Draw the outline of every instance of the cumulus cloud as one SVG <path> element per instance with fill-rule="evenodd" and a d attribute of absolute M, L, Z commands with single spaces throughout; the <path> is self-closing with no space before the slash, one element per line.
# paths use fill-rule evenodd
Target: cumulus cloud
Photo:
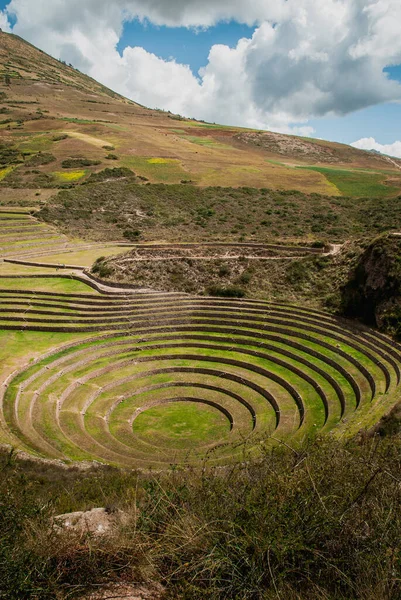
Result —
<path fill-rule="evenodd" d="M 387 155 L 399 158 L 401 158 L 401 141 L 395 141 L 394 143 L 385 145 L 379 143 L 372 137 L 367 138 L 363 138 L 351 144 L 353 146 L 360 149 L 365 150 L 375 150 Z"/>
<path fill-rule="evenodd" d="M 401 63 L 401 40 L 397 27 L 401 20 L 401 3 L 396 0 L 250 0 L 246 3 L 241 0 L 151 0 L 37 0 L 12 0 L 7 9 L 17 20 L 14 31 L 52 54 L 69 62 L 123 94 L 144 104 L 211 121 L 309 134 L 308 119 L 316 117 L 342 115 L 376 104 L 401 100 L 401 85 L 382 72 L 386 66 Z M 222 20 L 233 20 L 257 26 L 252 38 L 239 40 L 235 49 L 219 44 L 211 48 L 207 64 L 195 75 L 188 66 L 162 59 L 138 47 L 127 47 L 121 57 L 116 48 L 126 19 L 146 19 L 160 25 L 195 27 L 208 27 Z"/>
<path fill-rule="evenodd" d="M 4 11 L 0 11 L 0 27 L 3 31 L 8 32 L 10 32 L 10 26 L 8 21 L 8 17 L 6 13 Z"/>
<path fill-rule="evenodd" d="M 193 27 L 209 27 L 221 21 L 235 20 L 250 25 L 257 24 L 265 20 L 279 21 L 284 14 L 288 12 L 286 0 L 249 0 L 245 3 L 241 0 L 185 0 L 118 0 L 68 0 L 35 0 L 35 7 L 31 0 L 11 0 L 8 9 L 19 18 L 38 24 L 42 23 L 42 17 L 48 22 L 55 22 L 59 28 L 66 29 L 73 20 L 77 23 L 87 16 L 107 16 L 124 13 L 127 18 L 134 17 L 141 19 L 147 19 L 157 25 Z"/>

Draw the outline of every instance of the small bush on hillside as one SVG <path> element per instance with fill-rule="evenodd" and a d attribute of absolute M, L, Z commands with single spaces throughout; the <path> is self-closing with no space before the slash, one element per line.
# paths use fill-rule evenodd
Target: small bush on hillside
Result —
<path fill-rule="evenodd" d="M 239 283 L 243 284 L 247 284 L 251 281 L 252 275 L 253 274 L 249 271 L 245 271 L 239 276 L 238 281 Z"/>
<path fill-rule="evenodd" d="M 326 244 L 324 241 L 320 240 L 315 240 L 311 245 L 312 248 L 322 249 L 325 248 Z"/>
<path fill-rule="evenodd" d="M 21 154 L 18 150 L 6 144 L 0 143 L 0 166 L 6 166 L 14 164 L 17 164 L 22 162 Z"/>
<path fill-rule="evenodd" d="M 230 298 L 242 298 L 245 296 L 245 292 L 242 288 L 233 286 L 224 287 L 216 285 L 214 285 L 207 288 L 207 293 L 211 296 L 223 297 Z"/>
<path fill-rule="evenodd" d="M 300 283 L 307 278 L 307 274 L 306 270 L 305 263 L 301 261 L 293 261 L 287 269 L 286 276 L 288 282 L 293 284 Z"/>
<path fill-rule="evenodd" d="M 92 267 L 91 272 L 98 275 L 102 278 L 106 278 L 112 275 L 114 271 L 114 269 L 110 266 L 104 263 L 105 259 L 105 257 L 99 257 L 95 262 L 93 266 Z"/>
<path fill-rule="evenodd" d="M 231 272 L 229 266 L 227 265 L 223 265 L 219 268 L 219 272 L 218 273 L 220 277 L 224 277 L 230 275 Z"/>
<path fill-rule="evenodd" d="M 123 236 L 127 239 L 131 241 L 135 241 L 138 240 L 141 235 L 141 232 L 138 230 L 126 230 L 123 232 Z"/>
<path fill-rule="evenodd" d="M 34 167 L 46 165 L 56 161 L 56 157 L 49 153 L 45 153 L 39 152 L 39 153 L 33 156 L 25 162 L 25 165 L 30 167 Z"/>
<path fill-rule="evenodd" d="M 97 173 L 92 173 L 86 183 L 97 183 L 105 181 L 112 179 L 135 178 L 136 176 L 134 172 L 127 168 L 123 167 L 115 168 L 107 168 Z"/>
<path fill-rule="evenodd" d="M 115 147 L 111 145 L 106 145 L 102 146 L 102 148 L 108 151 L 114 151 L 115 149 Z"/>
<path fill-rule="evenodd" d="M 60 135 L 56 135 L 51 139 L 55 142 L 62 141 L 68 138 L 69 136 L 66 134 L 58 134 Z"/>
<path fill-rule="evenodd" d="M 61 163 L 62 168 L 72 168 L 92 166 L 96 166 L 102 163 L 98 160 L 92 160 L 84 158 L 68 158 Z"/>
<path fill-rule="evenodd" d="M 117 160 L 120 158 L 116 155 L 111 153 L 109 154 L 105 157 L 108 160 Z"/>

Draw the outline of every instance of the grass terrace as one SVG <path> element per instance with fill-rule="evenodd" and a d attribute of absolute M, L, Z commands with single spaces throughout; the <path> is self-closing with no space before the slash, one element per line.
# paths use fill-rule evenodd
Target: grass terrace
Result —
<path fill-rule="evenodd" d="M 79 282 L 44 280 L 50 293 L 30 292 L 28 285 L 15 289 L 4 285 L 0 295 L 0 326 L 4 329 L 89 334 L 86 342 L 71 344 L 18 372 L 4 392 L 3 409 L 8 436 L 18 439 L 23 448 L 43 456 L 68 460 L 95 460 L 120 466 L 164 469 L 171 464 L 197 464 L 205 458 L 218 465 L 240 460 L 245 447 L 253 458 L 259 457 L 261 440 L 274 444 L 287 440 L 296 445 L 323 432 L 334 431 L 343 436 L 345 421 L 347 435 L 354 433 L 364 425 L 372 423 L 392 405 L 399 393 L 401 350 L 383 335 L 315 311 L 280 304 L 163 294 L 143 294 L 109 295 L 88 293 Z"/>

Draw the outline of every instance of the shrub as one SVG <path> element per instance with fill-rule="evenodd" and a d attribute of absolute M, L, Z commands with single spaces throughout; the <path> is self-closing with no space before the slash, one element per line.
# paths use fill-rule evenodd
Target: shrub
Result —
<path fill-rule="evenodd" d="M 95 274 L 97 274 L 102 278 L 106 278 L 110 276 L 114 273 L 114 269 L 110 266 L 104 263 L 105 259 L 106 258 L 102 256 L 97 259 L 92 267 L 91 272 Z"/>
<path fill-rule="evenodd" d="M 315 240 L 311 245 L 312 248 L 315 248 L 320 249 L 325 248 L 326 244 L 324 241 L 320 240 Z"/>
<path fill-rule="evenodd" d="M 207 293 L 212 296 L 224 297 L 229 298 L 241 298 L 245 296 L 245 291 L 241 288 L 233 286 L 225 287 L 214 285 L 207 288 Z"/>
<path fill-rule="evenodd" d="M 60 135 L 56 135 L 51 139 L 55 142 L 61 141 L 67 139 L 69 136 L 66 134 L 58 134 Z"/>
<path fill-rule="evenodd" d="M 116 155 L 111 153 L 109 154 L 105 157 L 108 160 L 117 160 L 120 158 Z"/>
<path fill-rule="evenodd" d="M 33 156 L 25 162 L 25 165 L 31 167 L 35 167 L 49 164 L 56 161 L 56 157 L 49 153 L 45 153 L 39 152 L 39 153 Z"/>
<path fill-rule="evenodd" d="M 65 160 L 61 163 L 62 168 L 72 168 L 92 166 L 96 166 L 102 163 L 98 160 L 92 160 L 84 158 L 80 158 L 78 157 L 76 158 L 69 158 Z"/>
<path fill-rule="evenodd" d="M 21 163 L 22 161 L 20 152 L 17 149 L 5 144 L 0 143 L 0 166 L 6 166 Z"/>
<path fill-rule="evenodd" d="M 118 168 L 107 168 L 101 171 L 96 173 L 92 173 L 87 182 L 88 183 L 96 183 L 104 181 L 111 179 L 135 178 L 135 173 L 129 169 L 124 167 Z"/>
<path fill-rule="evenodd" d="M 123 236 L 127 239 L 133 241 L 135 241 L 140 237 L 141 233 L 139 230 L 126 230 L 123 232 Z"/>
<path fill-rule="evenodd" d="M 246 284 L 248 284 L 250 281 L 252 277 L 252 273 L 249 271 L 244 271 L 239 277 L 238 279 L 239 283 Z"/>
<path fill-rule="evenodd" d="M 305 265 L 302 261 L 293 261 L 287 269 L 286 276 L 288 283 L 299 283 L 305 280 L 307 276 Z"/>
<path fill-rule="evenodd" d="M 220 277 L 222 277 L 230 275 L 230 269 L 228 265 L 223 265 L 219 268 L 219 272 L 218 273 Z"/>

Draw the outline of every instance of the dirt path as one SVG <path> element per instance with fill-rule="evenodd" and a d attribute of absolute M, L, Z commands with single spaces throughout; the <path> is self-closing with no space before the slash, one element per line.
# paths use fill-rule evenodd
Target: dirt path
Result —
<path fill-rule="evenodd" d="M 329 250 L 328 252 L 323 254 L 323 256 L 333 256 L 339 254 L 344 244 L 330 244 L 329 246 Z"/>
<path fill-rule="evenodd" d="M 118 262 L 121 264 L 124 264 L 132 262 L 158 262 L 162 261 L 186 259 L 195 260 L 206 260 L 210 261 L 215 260 L 238 260 L 239 258 L 243 259 L 252 260 L 264 261 L 281 260 L 292 260 L 302 258 L 305 256 L 295 256 L 297 255 L 287 256 L 265 257 L 243 255 L 221 256 L 184 256 L 163 257 L 134 258 L 124 259 Z"/>

